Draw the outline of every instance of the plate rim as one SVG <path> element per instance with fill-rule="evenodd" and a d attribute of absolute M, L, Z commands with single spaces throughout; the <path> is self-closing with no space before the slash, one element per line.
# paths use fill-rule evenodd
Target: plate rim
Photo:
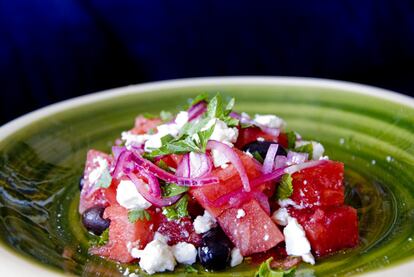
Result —
<path fill-rule="evenodd" d="M 353 93 L 366 95 L 396 103 L 407 107 L 414 108 L 414 98 L 389 90 L 368 85 L 360 84 L 352 82 L 327 79 L 306 77 L 251 76 L 227 76 L 225 77 L 208 77 L 190 78 L 167 80 L 131 85 L 100 91 L 72 98 L 49 105 L 38 109 L 21 116 L 7 123 L 0 127 L 0 141 L 4 140 L 14 133 L 36 121 L 54 114 L 60 112 L 79 106 L 118 97 L 165 89 L 212 85 L 240 85 L 299 86 L 328 88 L 340 90 L 346 93 Z M 48 277 L 57 276 L 62 276 L 63 274 L 53 269 L 31 260 L 17 253 L 2 243 L 0 243 L 0 260 L 8 265 L 7 267 L 0 267 L 0 275 L 5 276 L 12 274 L 29 274 Z M 384 269 L 380 269 L 363 274 L 365 276 L 393 276 L 397 274 L 405 276 L 410 276 L 410 272 L 414 271 L 414 261 L 403 261 Z"/>

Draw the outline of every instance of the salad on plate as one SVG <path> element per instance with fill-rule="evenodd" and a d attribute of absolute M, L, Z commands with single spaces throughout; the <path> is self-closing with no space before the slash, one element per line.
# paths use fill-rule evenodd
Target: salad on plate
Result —
<path fill-rule="evenodd" d="M 305 140 L 296 132 L 288 131 L 284 120 L 275 115 L 250 115 L 233 111 L 235 99 L 226 99 L 218 94 L 211 98 L 206 95 L 200 95 L 192 99 L 188 109 L 174 115 L 164 111 L 156 116 L 147 114 L 138 116 L 132 129 L 122 133 L 120 138 L 116 140 L 110 154 L 91 149 L 88 153 L 83 176 L 80 182 L 81 191 L 79 209 L 84 227 L 96 237 L 90 247 L 89 253 L 117 262 L 129 264 L 136 263 L 147 274 L 174 270 L 179 264 L 188 272 L 196 272 L 201 268 L 208 271 L 218 271 L 237 266 L 244 262 L 257 267 L 257 276 L 282 276 L 291 274 L 302 263 L 315 264 L 319 258 L 356 246 L 359 241 L 357 211 L 352 207 L 344 204 L 344 164 L 324 156 L 324 147 L 318 142 Z"/>

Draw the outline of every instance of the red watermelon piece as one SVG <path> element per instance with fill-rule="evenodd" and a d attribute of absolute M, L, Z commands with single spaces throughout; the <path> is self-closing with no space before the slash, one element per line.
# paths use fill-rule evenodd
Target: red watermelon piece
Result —
<path fill-rule="evenodd" d="M 235 191 L 240 190 L 243 188 L 240 177 L 233 165 L 230 165 L 226 168 L 217 168 L 212 171 L 211 175 L 219 178 L 219 184 L 197 187 L 190 189 L 192 195 L 201 205 L 205 209 L 214 216 L 218 216 L 229 207 L 228 203 L 223 204 L 222 206 L 218 207 L 212 203 L 221 197 Z M 261 175 L 261 167 L 255 159 L 247 155 L 243 152 L 237 149 L 233 148 L 239 156 L 250 180 L 251 180 Z M 260 191 L 270 191 L 269 194 L 271 194 L 272 185 L 268 183 L 256 188 Z"/>
<path fill-rule="evenodd" d="M 237 248 L 239 248 L 242 255 L 244 256 L 265 251 L 270 249 L 284 240 L 284 237 L 278 228 L 256 200 L 251 200 L 243 204 L 240 208 L 231 208 L 226 210 L 217 218 L 220 225 L 223 230 Z M 239 209 L 243 210 L 245 214 L 244 216 L 238 218 L 238 211 Z"/>
<path fill-rule="evenodd" d="M 242 149 L 245 145 L 258 140 L 256 139 L 260 137 L 263 138 L 267 141 L 273 141 L 277 142 L 278 141 L 278 137 L 266 133 L 259 128 L 257 127 L 250 127 L 248 128 L 239 128 L 239 134 L 236 142 L 235 145 L 237 148 Z"/>
<path fill-rule="evenodd" d="M 317 256 L 322 256 L 347 248 L 355 247 L 358 243 L 359 238 L 358 233 L 358 222 L 357 211 L 353 208 L 349 206 L 332 206 L 330 207 L 319 207 L 315 209 L 301 209 L 303 210 L 290 209 L 289 212 L 291 216 L 296 218 L 303 227 L 310 242 L 312 250 Z"/>
<path fill-rule="evenodd" d="M 91 175 L 95 174 L 97 169 L 100 167 L 99 159 L 105 160 L 109 169 L 112 162 L 112 157 L 105 153 L 93 149 L 88 151 L 87 156 L 84 172 L 83 179 L 83 186 L 80 197 L 79 212 L 82 213 L 89 208 L 97 205 L 106 206 L 109 204 L 105 196 L 105 188 L 97 188 L 95 187 L 97 180 L 96 178 L 92 178 Z"/>
<path fill-rule="evenodd" d="M 292 175 L 293 192 L 291 199 L 299 205 L 307 207 L 319 206 L 342 205 L 344 202 L 344 186 L 343 182 L 344 174 L 344 166 L 342 162 L 330 161 L 325 161 L 320 165 L 302 170 Z"/>
<path fill-rule="evenodd" d="M 142 249 L 151 241 L 158 226 L 157 220 L 158 216 L 155 212 L 147 211 L 150 213 L 152 220 L 148 221 L 144 220 L 139 220 L 134 223 L 129 222 L 128 217 L 128 210 L 118 205 L 113 205 L 106 208 L 104 214 L 104 218 L 109 218 L 111 221 L 109 228 L 109 240 L 107 244 L 101 247 L 94 247 L 90 249 L 90 253 L 108 258 L 112 260 L 124 263 L 130 262 L 135 259 L 130 255 L 129 251 L 131 247 Z"/>
<path fill-rule="evenodd" d="M 139 116 L 135 118 L 135 123 L 134 128 L 130 131 L 134 134 L 146 134 L 151 130 L 156 129 L 156 127 L 162 123 L 161 119 L 158 118 L 152 119 L 145 118 L 144 116 Z"/>
<path fill-rule="evenodd" d="M 180 242 L 185 242 L 193 244 L 197 246 L 201 244 L 201 236 L 195 232 L 193 224 L 190 218 L 181 218 L 177 220 L 169 220 L 163 216 L 159 225 L 158 232 L 165 236 L 168 240 L 168 245 L 172 245 L 176 244 Z"/>

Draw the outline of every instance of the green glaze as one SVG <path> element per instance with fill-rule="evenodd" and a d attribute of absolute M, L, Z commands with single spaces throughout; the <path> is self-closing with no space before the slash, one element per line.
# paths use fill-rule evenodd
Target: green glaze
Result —
<path fill-rule="evenodd" d="M 347 201 L 359 210 L 361 246 L 318 261 L 316 266 L 301 265 L 298 272 L 308 276 L 347 276 L 380 269 L 413 258 L 414 254 L 414 109 L 406 106 L 371 96 L 347 92 L 340 89 L 294 85 L 270 85 L 256 84 L 238 85 L 219 83 L 160 89 L 138 94 L 124 95 L 65 110 L 32 123 L 0 142 L 0 238 L 3 244 L 22 255 L 55 270 L 83 276 L 92 276 L 99 273 L 103 276 L 118 276 L 125 267 L 87 254 L 89 236 L 80 224 L 77 208 L 79 199 L 78 182 L 82 173 L 87 149 L 94 148 L 109 152 L 112 143 L 122 131 L 130 128 L 136 115 L 146 112 L 157 113 L 161 110 L 179 111 L 188 98 L 203 92 L 213 93 L 218 91 L 237 98 L 236 110 L 252 113 L 275 113 L 287 121 L 289 129 L 298 131 L 305 139 L 317 140 L 323 143 L 330 158 L 344 162 L 346 167 Z M 252 276 L 257 268 L 247 262 L 242 265 L 213 275 L 226 276 Z M 184 276 L 184 269 L 178 269 L 175 273 Z M 131 266 L 130 272 L 139 268 Z M 204 275 L 214 274 L 199 271 Z"/>

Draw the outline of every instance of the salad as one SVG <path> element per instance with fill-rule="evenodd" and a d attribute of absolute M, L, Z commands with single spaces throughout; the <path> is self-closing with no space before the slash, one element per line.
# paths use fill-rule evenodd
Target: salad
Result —
<path fill-rule="evenodd" d="M 211 98 L 207 95 L 199 95 L 189 103 L 189 108 L 175 115 L 162 111 L 159 116 L 145 114 L 137 117 L 133 128 L 122 133 L 109 154 L 94 150 L 88 152 L 83 176 L 80 182 L 81 191 L 79 209 L 84 227 L 95 237 L 89 250 L 91 254 L 122 263 L 138 263 L 140 268 L 148 274 L 174 270 L 180 263 L 189 272 L 196 272 L 201 268 L 208 271 L 219 271 L 240 265 L 243 261 L 257 267 L 257 276 L 281 276 L 291 274 L 300 263 L 315 264 L 319 258 L 357 245 L 359 240 L 357 211 L 344 203 L 344 166 L 342 162 L 330 160 L 324 153 L 324 147 L 318 142 L 304 140 L 297 132 L 287 130 L 285 121 L 275 115 L 250 115 L 233 111 L 235 99 L 226 99 L 219 94 Z"/>

